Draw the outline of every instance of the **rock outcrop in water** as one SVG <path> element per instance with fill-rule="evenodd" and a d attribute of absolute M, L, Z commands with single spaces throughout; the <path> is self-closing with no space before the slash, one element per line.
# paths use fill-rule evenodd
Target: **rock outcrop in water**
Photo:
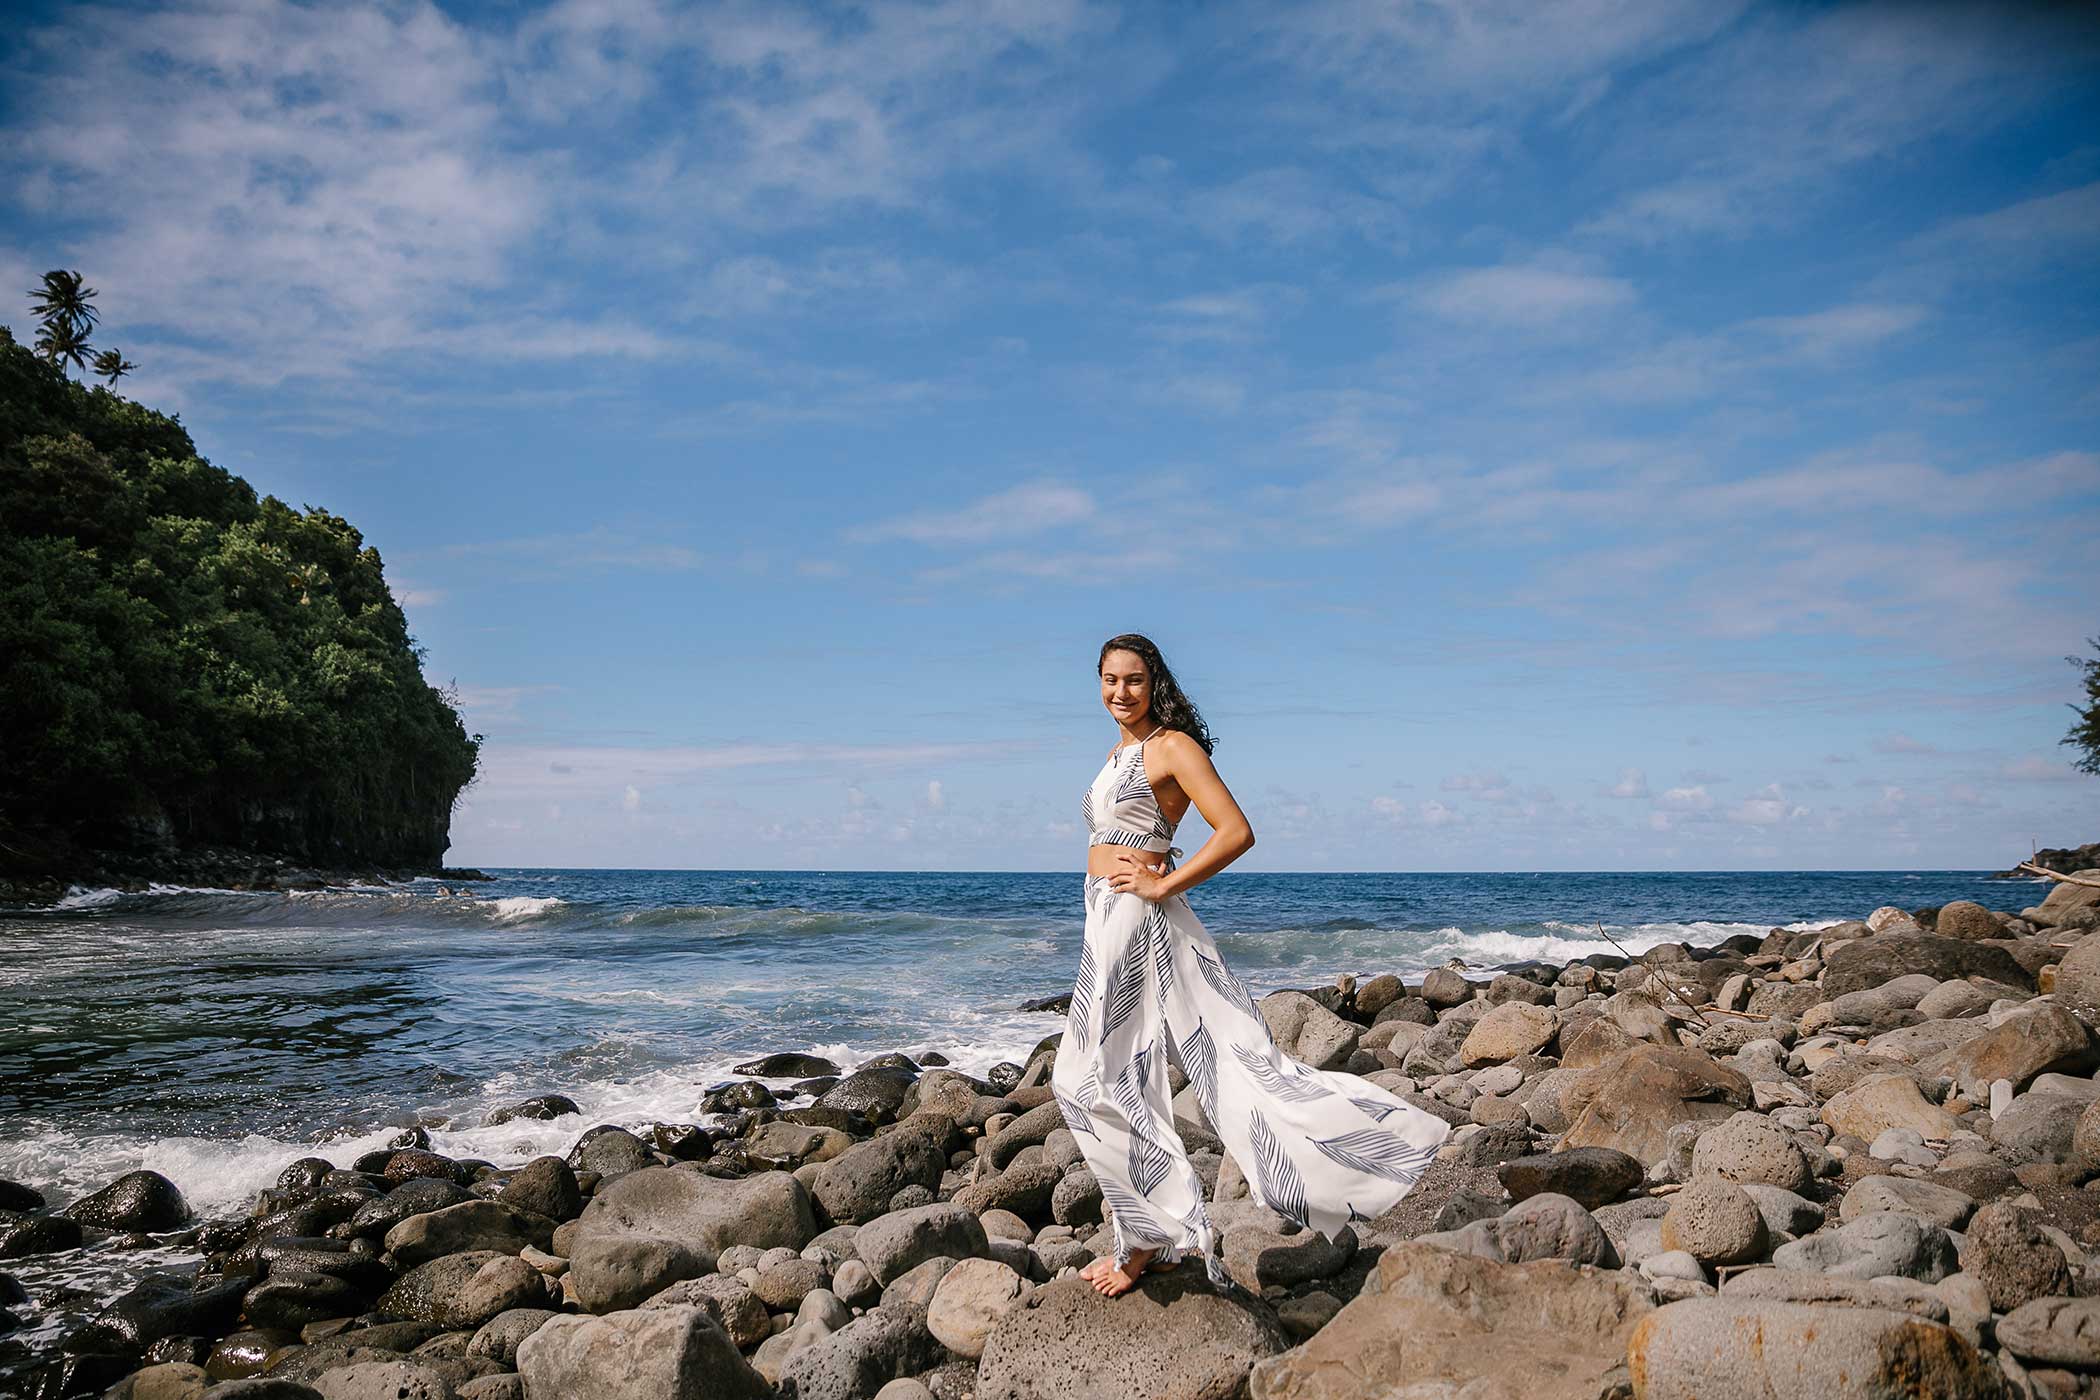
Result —
<path fill-rule="evenodd" d="M 377 553 L 348 522 L 319 508 L 295 509 L 201 459 L 182 424 L 107 391 L 72 382 L 0 331 L 0 735 L 0 878 L 24 893 L 57 893 L 48 881 L 155 878 L 179 883 L 231 863 L 239 874 L 272 856 L 327 870 L 433 870 L 443 861 L 453 803 L 476 769 L 477 746 L 446 696 L 428 683 Z"/>
<path fill-rule="evenodd" d="M 794 1400 L 1381 1400 L 1816 1399 L 2100 1396 L 2100 905 L 2068 884 L 2031 910 L 1877 910 L 1862 922 L 1481 974 L 1442 968 L 1417 986 L 1386 976 L 1267 997 L 1263 1014 L 1359 1073 L 1461 1126 L 1414 1190 L 1391 1211 L 1329 1241 L 1262 1209 L 1186 1095 L 1176 1105 L 1237 1289 L 1220 1294 L 1192 1266 L 1147 1276 L 1131 1296 L 1102 1300 L 1075 1271 L 1109 1246 L 1100 1196 L 1047 1088 L 1057 1038 L 979 1078 L 892 1053 L 856 1067 L 814 1096 L 775 1086 L 707 1123 L 591 1127 L 567 1154 L 508 1169 L 436 1155 L 415 1135 L 339 1169 L 318 1158 L 295 1163 L 244 1219 L 189 1227 L 204 1264 L 193 1279 L 150 1280 L 76 1325 L 35 1395 L 236 1396 L 241 1378 L 266 1378 L 271 1396 L 407 1396 L 489 1400 L 790 1397 Z M 137 1175 L 64 1217 L 0 1183 L 0 1254 L 66 1246 L 45 1233 L 168 1225 L 181 1197 Z M 750 1062 L 782 1079 L 820 1066 L 788 1054 Z M 0 1275 L 0 1307 L 31 1310 Z"/>

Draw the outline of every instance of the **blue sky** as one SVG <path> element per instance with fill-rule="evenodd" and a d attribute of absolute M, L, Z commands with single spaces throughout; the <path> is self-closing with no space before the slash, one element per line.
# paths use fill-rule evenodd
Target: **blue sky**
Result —
<path fill-rule="evenodd" d="M 271 492 L 349 516 L 381 550 L 436 681 L 457 683 L 486 760 L 454 823 L 453 860 L 496 865 L 1076 869 L 1079 796 L 1113 737 L 1091 677 L 1098 642 L 1128 628 L 1154 635 L 1221 736 L 1216 759 L 1258 832 L 1248 869 L 1985 867 L 2100 834 L 2100 784 L 2067 765 L 2073 653 L 2100 623 L 2100 36 L 2065 7 L 1531 3 L 680 5 L 579 0 L 555 5 L 45 6 L 0 49 L 0 287 L 63 264 L 88 274 L 142 400 L 180 412 L 206 454 Z"/>

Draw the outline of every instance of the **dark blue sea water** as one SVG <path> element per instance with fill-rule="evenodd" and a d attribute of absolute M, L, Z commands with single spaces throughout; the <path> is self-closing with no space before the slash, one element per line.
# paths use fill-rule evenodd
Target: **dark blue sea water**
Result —
<path fill-rule="evenodd" d="M 405 1122 L 431 1123 L 440 1149 L 505 1162 L 566 1145 L 586 1122 L 479 1127 L 488 1106 L 553 1089 L 576 1098 L 590 1122 L 691 1121 L 702 1089 L 741 1059 L 772 1050 L 813 1049 L 847 1064 L 887 1049 L 937 1050 L 965 1069 L 1021 1057 L 1060 1020 L 1017 1005 L 1069 989 L 1082 923 L 1078 874 L 814 873 L 509 870 L 455 898 L 431 881 L 384 889 L 292 894 L 79 892 L 58 909 L 0 914 L 0 1173 L 64 1198 L 142 1164 L 169 1174 L 200 1207 L 231 1207 L 315 1147 L 345 1162 Z M 1256 992 L 1384 971 L 1415 973 L 1458 957 L 1479 968 L 1525 958 L 1566 959 L 1609 948 L 1595 924 L 1635 951 L 1670 938 L 1697 943 L 1968 897 L 2014 909 L 2038 899 L 2037 889 L 1970 873 L 1226 874 L 1197 889 L 1190 902 Z"/>

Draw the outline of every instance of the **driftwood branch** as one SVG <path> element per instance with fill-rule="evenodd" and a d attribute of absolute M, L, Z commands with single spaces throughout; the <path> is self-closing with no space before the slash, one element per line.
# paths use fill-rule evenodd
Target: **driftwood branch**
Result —
<path fill-rule="evenodd" d="M 2021 863 L 2016 868 L 2053 881 L 2091 888 L 2100 888 L 2100 880 L 2090 879 L 2054 871 L 2041 867 L 2030 861 Z"/>
<path fill-rule="evenodd" d="M 1646 969 L 1656 981 L 1660 982 L 1666 991 L 1686 1009 L 1702 1028 L 1710 1028 L 1710 1023 L 1698 1007 L 1692 1004 L 1673 984 L 1672 980 L 1662 975 L 1658 967 L 1651 966 Z M 1595 926 L 1600 936 L 1611 942 L 1632 962 L 1640 962 L 1634 954 L 1605 930 L 1599 920 Z"/>

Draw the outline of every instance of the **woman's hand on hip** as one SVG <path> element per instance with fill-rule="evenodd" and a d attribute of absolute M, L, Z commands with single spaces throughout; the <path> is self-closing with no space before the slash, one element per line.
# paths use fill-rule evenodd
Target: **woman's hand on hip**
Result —
<path fill-rule="evenodd" d="M 1142 899 L 1155 902 L 1164 895 L 1163 884 L 1165 863 L 1163 857 L 1153 853 L 1134 850 L 1119 851 L 1120 865 L 1109 877 L 1110 888 L 1115 891 L 1135 894 Z"/>

